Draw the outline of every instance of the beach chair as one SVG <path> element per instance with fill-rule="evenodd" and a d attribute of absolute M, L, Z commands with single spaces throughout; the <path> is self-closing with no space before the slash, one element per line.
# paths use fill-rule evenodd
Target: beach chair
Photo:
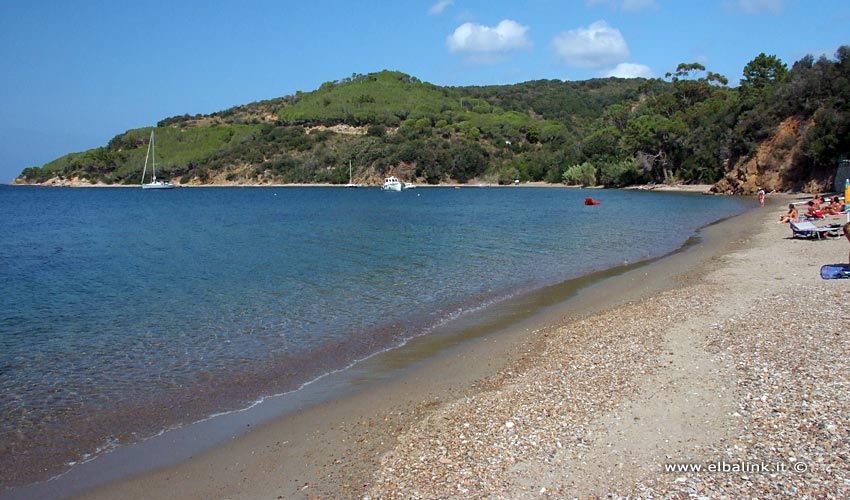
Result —
<path fill-rule="evenodd" d="M 824 238 L 831 232 L 835 231 L 835 228 L 827 227 L 820 227 L 808 221 L 803 221 L 799 222 L 792 222 L 789 224 L 792 231 L 792 238 L 804 238 L 809 239 L 816 238 L 819 240 Z"/>

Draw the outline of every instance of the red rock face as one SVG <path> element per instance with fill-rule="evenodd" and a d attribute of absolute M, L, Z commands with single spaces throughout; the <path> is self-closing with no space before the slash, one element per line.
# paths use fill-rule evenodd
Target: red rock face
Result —
<path fill-rule="evenodd" d="M 831 190 L 831 172 L 803 172 L 799 160 L 802 150 L 806 130 L 813 125 L 813 121 L 803 122 L 792 116 L 781 123 L 773 136 L 761 143 L 754 155 L 742 158 L 729 170 L 725 177 L 712 188 L 714 193 L 747 195 L 754 194 L 760 189 L 767 191 L 799 191 L 818 193 Z"/>

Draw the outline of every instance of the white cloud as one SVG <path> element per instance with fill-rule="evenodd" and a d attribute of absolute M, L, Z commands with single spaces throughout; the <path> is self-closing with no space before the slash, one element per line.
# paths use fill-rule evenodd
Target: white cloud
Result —
<path fill-rule="evenodd" d="M 465 23 L 458 27 L 447 39 L 447 44 L 450 52 L 468 52 L 478 54 L 496 54 L 530 47 L 531 43 L 527 36 L 529 28 L 511 20 L 502 20 L 495 28 L 472 23 Z"/>
<path fill-rule="evenodd" d="M 560 58 L 569 65 L 580 67 L 602 67 L 620 62 L 629 57 L 629 49 L 619 30 L 610 26 L 604 21 L 596 21 L 586 28 L 580 28 L 560 33 L 552 40 L 552 46 Z"/>
<path fill-rule="evenodd" d="M 630 78 L 653 78 L 654 76 L 650 68 L 646 65 L 634 63 L 620 63 L 615 67 L 603 72 L 603 76 L 607 77 Z"/>
<path fill-rule="evenodd" d="M 783 0 L 737 0 L 735 3 L 736 7 L 748 14 L 759 14 L 765 12 L 776 14 L 781 13 L 783 8 Z"/>
<path fill-rule="evenodd" d="M 430 8 L 428 12 L 429 15 L 434 15 L 441 14 L 445 8 L 453 4 L 453 0 L 440 0 Z"/>

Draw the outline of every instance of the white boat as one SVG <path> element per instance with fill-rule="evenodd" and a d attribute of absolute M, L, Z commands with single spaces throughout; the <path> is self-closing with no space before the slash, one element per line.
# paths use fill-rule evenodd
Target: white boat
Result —
<path fill-rule="evenodd" d="M 344 187 L 349 188 L 360 188 L 362 184 L 357 184 L 353 183 L 352 176 L 352 168 L 351 161 L 349 161 L 349 183 Z"/>
<path fill-rule="evenodd" d="M 154 131 L 152 130 L 148 147 L 141 183 L 141 187 L 144 189 L 171 189 L 175 187 L 170 181 L 157 180 L 155 172 L 155 146 L 154 144 L 155 140 Z M 151 159 L 152 173 L 151 180 L 149 183 L 145 183 L 146 172 L 149 158 Z"/>
<path fill-rule="evenodd" d="M 396 191 L 401 192 L 403 185 L 395 176 L 391 176 L 386 178 L 382 187 L 382 190 L 389 191 Z"/>
<path fill-rule="evenodd" d="M 411 183 L 401 183 L 403 184 L 402 188 L 406 190 L 409 189 L 415 189 L 416 187 L 416 185 Z"/>

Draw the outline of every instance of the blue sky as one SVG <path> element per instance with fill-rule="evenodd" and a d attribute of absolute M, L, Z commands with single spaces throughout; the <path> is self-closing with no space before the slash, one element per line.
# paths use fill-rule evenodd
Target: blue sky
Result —
<path fill-rule="evenodd" d="M 788 65 L 808 54 L 831 57 L 839 46 L 850 44 L 850 2 L 839 0 L 505 0 L 343 1 L 303 2 L 264 0 L 223 1 L 205 0 L 94 1 L 0 0 L 0 183 L 10 182 L 25 166 L 39 166 L 62 155 L 105 145 L 112 137 L 130 129 L 149 126 L 171 115 L 219 112 L 232 106 L 318 88 L 323 82 L 387 69 L 401 71 L 438 85 L 480 85 L 516 83 L 536 79 L 582 80 L 602 76 L 662 76 L 682 62 L 699 62 L 737 85 L 744 65 L 761 52 L 775 55 Z"/>

